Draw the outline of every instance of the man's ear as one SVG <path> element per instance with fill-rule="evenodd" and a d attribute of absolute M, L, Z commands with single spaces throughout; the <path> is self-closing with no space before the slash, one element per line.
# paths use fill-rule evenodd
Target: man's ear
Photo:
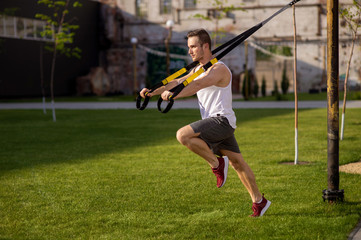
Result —
<path fill-rule="evenodd" d="M 210 47 L 208 43 L 203 43 L 203 47 L 202 45 L 203 49 L 203 50 L 210 49 Z"/>

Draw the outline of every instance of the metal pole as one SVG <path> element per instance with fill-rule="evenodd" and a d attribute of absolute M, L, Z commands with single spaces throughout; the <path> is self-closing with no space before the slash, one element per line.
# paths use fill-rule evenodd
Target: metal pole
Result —
<path fill-rule="evenodd" d="M 169 77 L 170 73 L 170 56 L 169 43 L 171 39 L 172 35 L 172 27 L 170 23 L 168 29 L 168 35 L 166 39 L 165 38 L 166 54 L 166 66 L 167 74 Z"/>
<path fill-rule="evenodd" d="M 293 10 L 293 16 L 294 36 L 294 88 L 295 108 L 295 159 L 294 164 L 297 165 L 298 163 L 298 101 L 297 82 L 297 43 L 296 24 L 295 9 L 295 5 L 292 6 Z"/>
<path fill-rule="evenodd" d="M 137 68 L 136 51 L 136 45 L 138 41 L 137 38 L 133 37 L 131 39 L 131 43 L 133 47 L 133 73 L 134 77 L 133 82 L 133 92 L 134 96 L 136 96 L 138 91 L 137 73 Z"/>
<path fill-rule="evenodd" d="M 328 189 L 323 191 L 323 199 L 331 202 L 335 202 L 339 200 L 343 201 L 343 190 L 339 190 L 339 92 L 338 94 L 339 86 L 339 41 L 338 37 L 339 33 L 338 10 L 339 3 L 338 0 L 327 0 L 327 74 L 327 130 L 328 138 L 327 153 Z"/>
<path fill-rule="evenodd" d="M 249 96 L 250 94 L 248 90 L 249 90 L 249 83 L 248 78 L 249 80 L 248 63 L 248 41 L 246 41 L 244 42 L 245 52 L 245 82 L 244 80 L 245 88 L 245 94 L 244 99 L 247 100 L 249 99 Z"/>
<path fill-rule="evenodd" d="M 134 76 L 134 88 L 133 88 L 134 90 L 133 91 L 136 96 L 137 92 L 137 67 L 136 52 L 136 44 L 133 44 L 133 60 Z"/>

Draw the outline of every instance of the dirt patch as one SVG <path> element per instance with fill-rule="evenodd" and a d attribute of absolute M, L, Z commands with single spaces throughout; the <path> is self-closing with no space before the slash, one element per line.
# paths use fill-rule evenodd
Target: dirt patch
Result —
<path fill-rule="evenodd" d="M 360 174 L 361 176 L 361 160 L 358 162 L 352 163 L 340 166 L 339 169 L 340 172 L 351 173 L 356 174 Z M 280 162 L 280 164 L 289 165 L 295 165 L 293 161 L 288 161 L 290 162 Z M 306 165 L 311 163 L 304 161 L 302 162 L 298 162 L 298 165 Z"/>
<path fill-rule="evenodd" d="M 352 163 L 340 166 L 339 169 L 339 171 L 347 173 L 360 174 L 361 174 L 361 161 L 353 163 Z"/>

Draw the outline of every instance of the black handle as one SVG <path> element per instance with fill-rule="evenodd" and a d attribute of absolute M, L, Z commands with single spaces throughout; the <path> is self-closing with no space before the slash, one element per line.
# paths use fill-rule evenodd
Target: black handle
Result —
<path fill-rule="evenodd" d="M 167 105 L 165 109 L 163 110 L 162 111 L 161 105 L 163 101 L 164 100 L 160 97 L 158 100 L 157 107 L 158 105 L 158 110 L 162 113 L 167 113 L 172 107 L 174 103 L 174 99 L 171 97 L 170 97 Z"/>
<path fill-rule="evenodd" d="M 150 97 L 148 96 L 146 96 L 142 105 L 141 106 L 142 100 L 142 98 L 139 94 L 136 100 L 136 105 L 137 109 L 142 110 L 143 110 L 147 107 L 148 101 L 149 103 Z"/>

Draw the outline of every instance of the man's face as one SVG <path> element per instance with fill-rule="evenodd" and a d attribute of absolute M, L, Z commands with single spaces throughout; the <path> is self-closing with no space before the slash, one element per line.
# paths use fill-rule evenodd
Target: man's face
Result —
<path fill-rule="evenodd" d="M 197 36 L 193 36 L 188 38 L 188 46 L 189 50 L 188 52 L 190 56 L 191 56 L 193 61 L 197 61 L 201 60 L 204 54 L 204 49 L 202 48 L 206 45 L 204 43 L 202 47 L 199 42 L 199 38 Z"/>

